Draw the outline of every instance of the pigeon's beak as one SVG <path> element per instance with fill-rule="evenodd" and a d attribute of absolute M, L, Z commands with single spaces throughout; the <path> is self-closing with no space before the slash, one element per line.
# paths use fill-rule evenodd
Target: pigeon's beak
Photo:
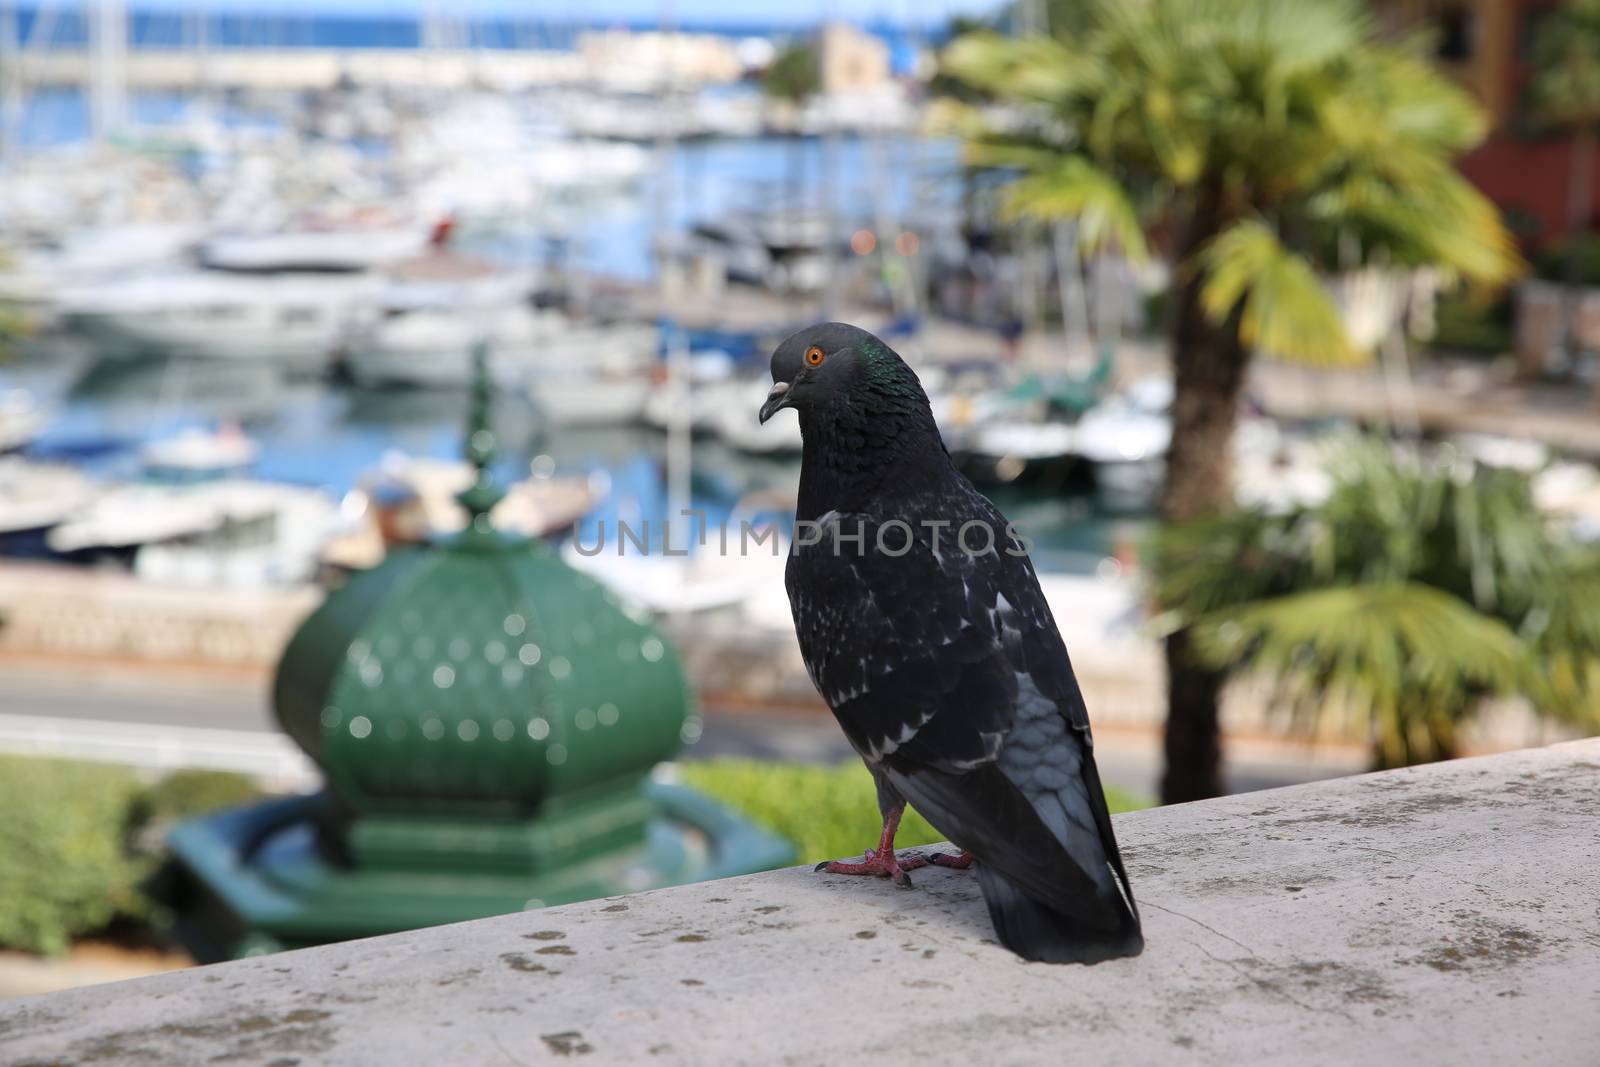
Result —
<path fill-rule="evenodd" d="M 784 381 L 777 381 L 773 386 L 759 411 L 758 417 L 761 424 L 765 424 L 776 412 L 787 406 L 791 384 Z"/>

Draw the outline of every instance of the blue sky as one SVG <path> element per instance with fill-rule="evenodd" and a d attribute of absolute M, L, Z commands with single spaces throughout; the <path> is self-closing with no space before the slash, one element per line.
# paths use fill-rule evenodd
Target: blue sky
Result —
<path fill-rule="evenodd" d="M 131 9 L 193 9 L 199 5 L 214 11 L 257 11 L 331 15 L 335 14 L 418 13 L 428 8 L 463 13 L 515 15 L 530 19 L 602 21 L 609 19 L 652 22 L 668 10 L 679 23 L 813 24 L 826 18 L 903 23 L 916 19 L 927 25 L 939 25 L 955 14 L 984 14 L 997 10 L 1002 0 L 752 0 L 742 3 L 713 0 L 586 0 L 580 3 L 545 0 L 399 0 L 246 0 L 125 0 Z"/>

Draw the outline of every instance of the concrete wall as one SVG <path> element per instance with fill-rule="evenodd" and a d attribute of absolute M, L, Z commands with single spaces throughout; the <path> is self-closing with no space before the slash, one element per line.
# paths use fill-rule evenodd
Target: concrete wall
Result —
<path fill-rule="evenodd" d="M 1546 748 L 1129 814 L 1116 820 L 1146 924 L 1144 955 L 1089 968 L 1025 964 L 994 944 L 972 872 L 918 870 L 915 889 L 797 869 L 527 913 L 0 1003 L 0 1059 L 7 1063 L 257 1064 L 655 1064 L 881 1062 L 1004 1064 L 1594 1064 L 1600 989 L 1600 739 Z"/>

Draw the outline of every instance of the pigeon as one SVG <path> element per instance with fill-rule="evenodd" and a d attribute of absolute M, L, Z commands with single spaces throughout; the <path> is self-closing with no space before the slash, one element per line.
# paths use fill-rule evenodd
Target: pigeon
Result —
<path fill-rule="evenodd" d="M 1117 845 L 1095 761 L 1087 711 L 1065 648 L 1026 552 L 1026 542 L 953 465 L 917 375 L 888 345 L 868 332 L 841 322 L 801 329 L 778 345 L 771 359 L 772 387 L 757 416 L 763 424 L 785 407 L 796 410 L 803 439 L 795 532 L 784 579 L 807 673 L 874 778 L 884 829 L 863 861 L 820 863 L 818 871 L 886 877 L 909 889 L 909 871 L 926 866 L 974 867 L 999 941 L 1028 961 L 1093 963 L 1143 951 L 1139 913 Z M 893 837 L 908 801 L 961 853 L 897 856 Z"/>

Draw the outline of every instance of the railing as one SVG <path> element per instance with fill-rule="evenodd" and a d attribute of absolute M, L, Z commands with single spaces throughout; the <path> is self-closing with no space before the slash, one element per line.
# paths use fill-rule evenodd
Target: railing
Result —
<path fill-rule="evenodd" d="M 0 714 L 0 753 L 113 763 L 148 770 L 206 769 L 248 774 L 279 789 L 302 791 L 314 788 L 321 780 L 312 763 L 287 736 L 263 732 L 93 720 L 31 715 Z"/>
<path fill-rule="evenodd" d="M 1600 987 L 1600 738 L 1545 748 L 1133 813 L 1116 819 L 1144 918 L 1148 946 L 1142 957 L 1087 967 L 1025 964 L 995 944 L 972 872 L 918 870 L 914 890 L 799 868 L 382 937 L 0 1004 L 5 1062 L 405 1064 L 665 1063 L 886 1062 L 1031 1063 L 1593 1063 Z"/>

